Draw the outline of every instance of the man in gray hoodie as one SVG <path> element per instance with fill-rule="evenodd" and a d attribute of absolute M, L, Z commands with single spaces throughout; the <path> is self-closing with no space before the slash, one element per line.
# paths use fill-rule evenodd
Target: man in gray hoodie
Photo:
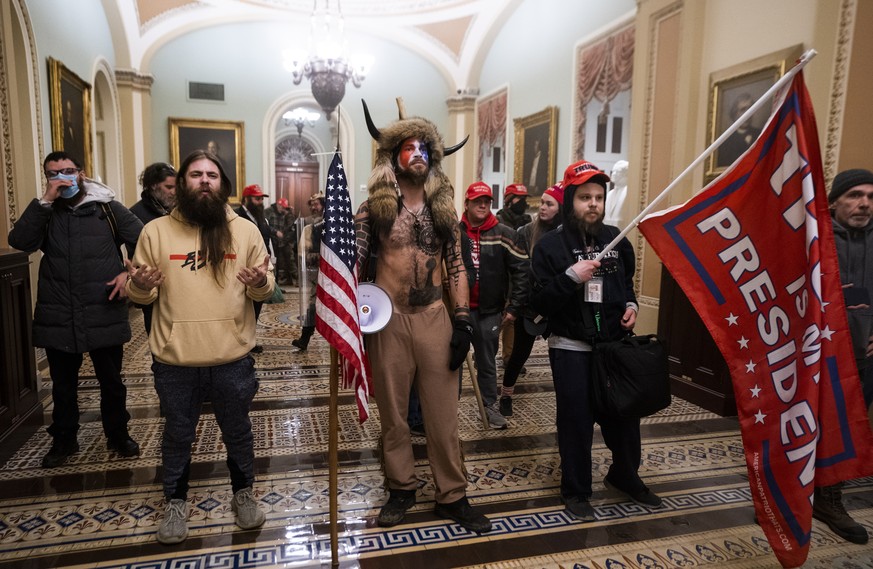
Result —
<path fill-rule="evenodd" d="M 9 234 L 9 245 L 26 252 L 43 251 L 39 271 L 37 300 L 33 321 L 33 341 L 35 346 L 45 348 L 52 383 L 53 409 L 51 426 L 47 429 L 53 438 L 53 445 L 41 462 L 44 469 L 60 466 L 78 450 L 79 410 L 77 402 L 78 374 L 86 351 L 93 362 L 101 393 L 101 417 L 108 448 L 124 458 L 139 455 L 139 446 L 128 434 L 129 414 L 126 409 L 126 390 L 121 377 L 123 346 L 131 337 L 125 288 L 127 273 L 119 247 L 123 243 L 130 251 L 134 251 L 143 223 L 115 199 L 113 189 L 85 177 L 79 161 L 64 152 L 52 152 L 44 160 L 43 167 L 47 182 L 42 197 L 31 202 Z"/>
<path fill-rule="evenodd" d="M 869 293 L 873 285 L 873 172 L 862 169 L 851 169 L 839 173 L 834 179 L 828 198 L 833 220 L 834 237 L 837 251 L 841 282 L 844 287 L 850 331 L 858 369 L 867 408 L 873 401 L 873 309 Z M 825 523 L 837 534 L 850 542 L 864 544 L 869 540 L 866 529 L 850 517 L 842 502 L 842 483 L 832 486 L 815 488 L 813 517 Z"/>

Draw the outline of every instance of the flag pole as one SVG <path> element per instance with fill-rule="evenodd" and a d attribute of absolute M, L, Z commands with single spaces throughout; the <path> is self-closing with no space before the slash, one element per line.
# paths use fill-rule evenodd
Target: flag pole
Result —
<path fill-rule="evenodd" d="M 708 147 L 652 201 L 595 257 L 594 261 L 599 261 L 611 250 L 658 204 L 690 173 L 696 168 L 717 148 L 744 123 L 748 120 L 762 107 L 781 89 L 789 83 L 817 53 L 815 49 L 810 49 L 802 55 L 795 66 L 787 72 L 763 95 Z"/>
<path fill-rule="evenodd" d="M 331 345 L 330 354 L 330 367 L 329 380 L 330 384 L 329 409 L 329 500 L 330 522 L 331 556 L 331 566 L 335 569 L 339 567 L 338 548 L 338 432 L 339 428 L 338 413 L 338 350 Z"/>
<path fill-rule="evenodd" d="M 338 433 L 339 429 L 338 412 L 339 369 L 338 360 L 338 352 L 335 346 L 331 346 L 330 353 L 330 368 L 329 379 L 330 385 L 329 412 L 329 497 L 331 554 L 331 565 L 333 569 L 338 569 L 339 565 L 338 546 Z M 336 149 L 339 150 L 339 139 L 340 109 L 336 108 L 337 124 L 337 136 Z"/>

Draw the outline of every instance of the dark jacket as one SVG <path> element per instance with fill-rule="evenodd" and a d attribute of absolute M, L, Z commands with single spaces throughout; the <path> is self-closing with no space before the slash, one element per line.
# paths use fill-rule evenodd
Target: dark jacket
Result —
<path fill-rule="evenodd" d="M 859 230 L 845 228 L 833 219 L 833 230 L 838 259 L 841 284 L 852 284 L 854 288 L 863 288 L 873 295 L 873 221 L 864 228 Z M 854 309 L 846 311 L 856 359 L 860 370 L 870 365 L 870 358 L 866 358 L 866 349 L 869 337 L 873 334 L 873 307 L 864 309 Z"/>
<path fill-rule="evenodd" d="M 567 230 L 565 224 L 557 229 L 544 235 L 535 246 L 531 261 L 534 280 L 530 297 L 530 304 L 532 308 L 549 319 L 548 329 L 553 334 L 576 340 L 590 342 L 597 339 L 605 341 L 619 339 L 626 333 L 620 324 L 629 302 L 637 304 L 632 284 L 635 267 L 633 247 L 625 237 L 601 261 L 601 266 L 594 275 L 603 278 L 603 303 L 595 305 L 584 301 L 584 285 L 577 284 L 565 271 L 578 260 L 594 258 L 620 231 L 617 227 L 604 225 L 600 233 L 589 244 L 590 250 L 586 251 L 578 234 Z M 600 330 L 586 327 L 597 320 L 591 319 L 600 313 Z"/>
<path fill-rule="evenodd" d="M 460 223 L 462 232 L 469 236 L 470 241 L 462 240 L 462 246 L 469 246 L 474 260 L 478 251 L 478 269 L 473 290 L 478 289 L 478 309 L 481 314 L 499 313 L 505 309 L 516 317 L 520 316 L 521 308 L 527 295 L 529 259 L 523 248 L 519 245 L 517 233 L 510 227 L 497 223 L 494 217 L 477 228 L 470 228 L 465 214 Z M 471 300 L 475 293 L 471 291 Z"/>
<path fill-rule="evenodd" d="M 271 243 L 271 231 L 269 223 L 266 219 L 262 222 L 258 223 L 245 208 L 245 207 L 241 205 L 234 209 L 234 212 L 241 217 L 255 223 L 259 230 L 264 240 L 265 246 L 269 253 L 273 254 L 273 249 Z"/>
<path fill-rule="evenodd" d="M 148 190 L 143 190 L 141 194 L 141 199 L 130 208 L 130 212 L 137 216 L 144 224 L 168 214 L 170 212 L 160 204 L 151 194 Z"/>
<path fill-rule="evenodd" d="M 524 225 L 528 224 L 532 221 L 532 217 L 530 214 L 526 213 L 517 214 L 513 212 L 508 208 L 503 208 L 497 212 L 496 216 L 499 222 L 512 228 L 517 230 Z"/>
<path fill-rule="evenodd" d="M 89 194 L 75 210 L 59 205 L 43 206 L 34 198 L 9 234 L 9 245 L 27 252 L 42 251 L 44 255 L 40 261 L 37 300 L 33 323 L 34 346 L 49 347 L 70 353 L 84 353 L 99 348 L 123 344 L 131 339 L 126 300 L 116 298 L 110 302 L 108 282 L 118 276 L 124 269 L 109 221 L 98 202 L 108 203 L 117 223 L 119 240 L 133 252 L 143 226 L 142 222 L 121 204 L 111 199 L 112 191 L 104 186 L 88 181 L 85 186 Z"/>

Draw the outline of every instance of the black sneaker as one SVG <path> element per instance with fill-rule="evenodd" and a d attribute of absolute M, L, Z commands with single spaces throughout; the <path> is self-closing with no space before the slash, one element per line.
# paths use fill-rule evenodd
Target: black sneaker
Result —
<path fill-rule="evenodd" d="M 391 527 L 397 525 L 404 519 L 406 511 L 414 505 L 416 500 L 415 496 L 416 490 L 411 490 L 389 489 L 389 500 L 384 504 L 379 513 L 377 520 L 379 526 L 386 527 Z"/>
<path fill-rule="evenodd" d="M 568 497 L 562 496 L 561 499 L 565 506 L 565 511 L 571 518 L 582 521 L 589 522 L 595 520 L 595 512 L 589 501 L 580 497 L 572 496 Z"/>
<path fill-rule="evenodd" d="M 54 468 L 61 465 L 73 454 L 79 451 L 79 445 L 77 440 L 65 440 L 55 439 L 48 453 L 42 458 L 42 468 Z"/>
<path fill-rule="evenodd" d="M 425 427 L 423 423 L 419 423 L 410 427 L 410 431 L 411 435 L 416 436 L 426 436 Z"/>
<path fill-rule="evenodd" d="M 132 457 L 140 455 L 140 446 L 129 436 L 121 440 L 109 440 L 107 443 L 107 447 L 110 451 L 114 451 L 119 455 L 123 457 Z"/>
<path fill-rule="evenodd" d="M 301 339 L 296 339 L 291 342 L 292 345 L 296 347 L 301 351 L 306 351 L 308 347 L 308 342 L 305 342 Z"/>
<path fill-rule="evenodd" d="M 656 494 L 646 487 L 644 485 L 642 490 L 635 492 L 629 492 L 616 485 L 610 481 L 608 475 L 604 479 L 604 485 L 608 488 L 617 490 L 628 496 L 636 504 L 653 508 L 657 508 L 661 507 L 663 503 L 661 498 Z"/>
<path fill-rule="evenodd" d="M 250 353 L 255 354 L 259 354 L 263 353 L 264 349 L 262 345 L 256 344 L 250 351 Z"/>
<path fill-rule="evenodd" d="M 460 499 L 450 503 L 437 503 L 434 511 L 437 516 L 453 520 L 466 529 L 478 533 L 485 533 L 491 531 L 492 525 L 489 519 L 482 514 L 475 511 L 470 504 L 466 496 Z"/>
<path fill-rule="evenodd" d="M 512 396 L 501 396 L 499 400 L 499 409 L 501 414 L 505 417 L 511 417 L 513 414 Z"/>

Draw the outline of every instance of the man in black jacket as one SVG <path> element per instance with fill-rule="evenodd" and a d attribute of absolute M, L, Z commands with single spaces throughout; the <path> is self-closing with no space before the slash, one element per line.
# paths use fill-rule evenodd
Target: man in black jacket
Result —
<path fill-rule="evenodd" d="M 474 355 L 477 368 L 477 379 L 491 429 L 503 429 L 507 427 L 507 421 L 499 411 L 496 369 L 495 361 L 501 325 L 513 322 L 519 315 L 527 293 L 529 260 L 515 230 L 498 222 L 496 216 L 491 212 L 492 192 L 491 187 L 483 182 L 475 182 L 466 190 L 465 211 L 460 222 L 461 230 L 471 239 L 462 243 L 471 245 L 471 256 L 475 269 L 475 280 L 470 292 L 470 311 L 472 323 Z"/>
<path fill-rule="evenodd" d="M 535 311 L 549 318 L 549 357 L 554 381 L 557 410 L 557 432 L 562 471 L 561 496 L 568 514 L 573 518 L 590 521 L 596 516 L 589 502 L 592 493 L 592 443 L 595 414 L 590 395 L 592 345 L 596 340 L 608 341 L 618 339 L 634 328 L 638 307 L 633 290 L 634 254 L 629 240 L 623 239 L 599 261 L 593 260 L 619 232 L 618 228 L 603 224 L 607 175 L 588 162 L 580 161 L 568 167 L 564 176 L 563 225 L 542 237 L 534 249 L 532 257 L 533 287 L 530 302 Z M 612 452 L 613 461 L 604 482 L 628 495 L 637 504 L 659 508 L 662 499 L 646 487 L 637 472 L 641 458 L 641 442 L 639 420 L 599 415 L 595 418 L 600 425 L 605 443 Z"/>
<path fill-rule="evenodd" d="M 141 199 L 129 209 L 145 224 L 155 219 L 168 215 L 175 205 L 176 171 L 171 164 L 159 162 L 150 165 L 144 169 L 139 178 L 140 185 L 142 186 Z M 147 335 L 151 330 L 153 305 L 136 305 L 143 310 L 144 325 Z"/>
<path fill-rule="evenodd" d="M 42 197 L 31 202 L 9 234 L 9 245 L 26 252 L 41 250 L 37 298 L 33 321 L 34 346 L 45 348 L 52 383 L 53 413 L 48 431 L 54 440 L 52 446 L 41 462 L 44 469 L 60 466 L 78 450 L 79 411 L 77 399 L 78 374 L 86 351 L 91 358 L 100 387 L 101 418 L 108 448 L 125 457 L 138 456 L 140 446 L 128 434 L 129 414 L 126 409 L 126 389 L 121 377 L 123 346 L 131 337 L 125 288 L 127 277 L 119 248 L 122 241 L 130 252 L 134 249 L 143 226 L 139 219 L 114 199 L 114 192 L 109 188 L 85 177 L 78 161 L 64 152 L 52 152 L 44 159 L 43 168 L 47 181 Z"/>
<path fill-rule="evenodd" d="M 242 204 L 234 210 L 239 216 L 249 220 L 257 226 L 264 240 L 265 246 L 268 252 L 273 256 L 273 251 L 271 241 L 271 232 L 269 223 L 266 218 L 264 204 L 264 199 L 266 195 L 262 191 L 260 186 L 256 184 L 252 184 L 245 187 L 242 196 Z M 253 301 L 256 321 L 258 320 L 264 301 Z M 250 352 L 257 354 L 262 353 L 264 348 L 259 343 Z"/>

